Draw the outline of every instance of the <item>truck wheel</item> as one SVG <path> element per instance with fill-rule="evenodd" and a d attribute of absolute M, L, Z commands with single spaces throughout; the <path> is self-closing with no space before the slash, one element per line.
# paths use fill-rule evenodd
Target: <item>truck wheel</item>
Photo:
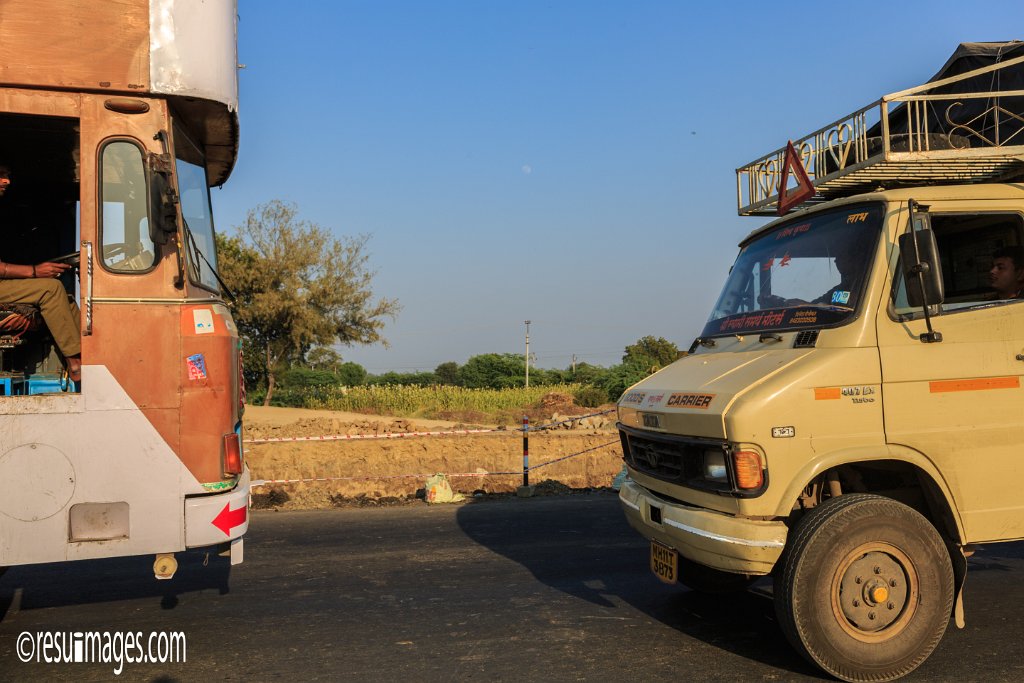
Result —
<path fill-rule="evenodd" d="M 812 510 L 797 524 L 782 560 L 782 570 L 775 582 L 775 608 L 781 627 L 794 647 L 812 662 L 834 676 L 847 681 L 889 681 L 912 672 L 930 655 L 946 630 L 953 603 L 953 573 L 948 551 L 933 525 L 916 511 L 894 500 L 870 494 L 850 494 L 833 498 Z"/>
<path fill-rule="evenodd" d="M 697 592 L 716 595 L 740 592 L 746 589 L 756 581 L 757 577 L 749 577 L 745 575 L 726 572 L 714 569 L 679 556 L 679 582 L 685 586 Z"/>

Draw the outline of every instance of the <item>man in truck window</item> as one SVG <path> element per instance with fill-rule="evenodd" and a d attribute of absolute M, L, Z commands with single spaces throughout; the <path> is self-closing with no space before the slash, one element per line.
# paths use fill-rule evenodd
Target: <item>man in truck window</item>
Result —
<path fill-rule="evenodd" d="M 993 264 L 989 272 L 989 283 L 995 292 L 995 299 L 1013 299 L 1020 298 L 1024 289 L 1024 248 L 1017 246 L 1006 246 L 998 249 L 994 252 L 992 258 Z"/>
<path fill-rule="evenodd" d="M 42 316 L 61 353 L 66 360 L 70 378 L 76 382 L 81 380 L 81 343 L 78 311 L 70 301 L 64 288 L 55 278 L 72 266 L 65 264 L 48 262 L 32 265 L 21 265 L 0 261 L 0 302 L 35 305 L 39 307 Z M 10 172 L 6 165 L 0 163 L 0 199 L 5 194 L 11 183 Z"/>
<path fill-rule="evenodd" d="M 854 304 L 852 297 L 858 284 L 853 281 L 856 272 L 857 260 L 852 254 L 846 251 L 839 251 L 834 257 L 834 266 L 840 278 L 840 282 L 810 303 L 826 305 L 838 305 L 852 308 Z"/>

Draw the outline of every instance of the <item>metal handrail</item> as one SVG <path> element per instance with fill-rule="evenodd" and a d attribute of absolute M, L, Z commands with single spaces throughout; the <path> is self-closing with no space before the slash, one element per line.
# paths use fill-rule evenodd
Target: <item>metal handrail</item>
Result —
<path fill-rule="evenodd" d="M 1024 163 L 1024 111 L 1012 111 L 1001 105 L 1001 99 L 1024 96 L 1024 90 L 995 90 L 965 93 L 926 93 L 926 91 L 1024 62 L 1024 56 L 962 74 L 887 95 L 794 141 L 793 145 L 801 162 L 818 191 L 815 201 L 852 192 L 851 188 L 892 179 L 892 170 L 883 168 L 895 161 L 905 164 L 929 162 L 928 170 L 921 172 L 925 178 L 931 172 L 937 182 L 949 182 L 939 169 L 944 162 L 957 168 L 947 176 L 963 179 L 966 175 L 975 181 L 997 177 L 1006 171 L 999 162 Z M 740 214 L 765 213 L 777 204 L 786 148 L 781 147 L 737 169 L 737 202 Z M 966 101 L 993 100 L 984 110 L 967 119 L 957 118 L 957 111 Z M 897 106 L 905 109 L 906 129 L 893 138 L 891 116 Z M 942 130 L 930 130 L 929 121 L 934 119 L 942 123 Z M 934 133 L 944 133 L 943 145 L 935 146 Z M 867 132 L 877 127 L 880 134 L 877 139 L 869 140 Z M 1007 134 L 1005 128 L 1008 123 L 1018 123 L 1015 130 Z M 971 177 L 971 161 L 976 164 L 978 177 Z M 963 154 L 970 147 L 970 154 Z"/>

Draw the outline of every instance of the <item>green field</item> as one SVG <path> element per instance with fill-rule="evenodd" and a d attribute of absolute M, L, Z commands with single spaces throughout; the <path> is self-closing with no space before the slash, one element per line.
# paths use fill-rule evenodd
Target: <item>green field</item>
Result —
<path fill-rule="evenodd" d="M 312 387 L 305 390 L 304 406 L 312 408 L 413 417 L 446 417 L 469 413 L 493 416 L 526 409 L 535 405 L 547 394 L 556 393 L 572 397 L 580 385 L 561 384 L 524 388 L 494 389 L 472 389 L 450 386 L 433 386 L 427 387 L 392 385 L 374 385 L 345 388 L 333 387 Z"/>

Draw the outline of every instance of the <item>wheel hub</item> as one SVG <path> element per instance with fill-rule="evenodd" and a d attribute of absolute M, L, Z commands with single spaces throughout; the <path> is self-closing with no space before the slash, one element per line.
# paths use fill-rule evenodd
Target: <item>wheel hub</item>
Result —
<path fill-rule="evenodd" d="M 906 557 L 895 549 L 891 551 L 877 547 L 870 549 L 864 549 L 848 557 L 844 567 L 840 567 L 839 580 L 833 598 L 834 607 L 838 607 L 841 614 L 837 614 L 846 630 L 868 636 L 875 634 L 893 625 L 906 612 L 912 587 L 904 562 Z"/>

